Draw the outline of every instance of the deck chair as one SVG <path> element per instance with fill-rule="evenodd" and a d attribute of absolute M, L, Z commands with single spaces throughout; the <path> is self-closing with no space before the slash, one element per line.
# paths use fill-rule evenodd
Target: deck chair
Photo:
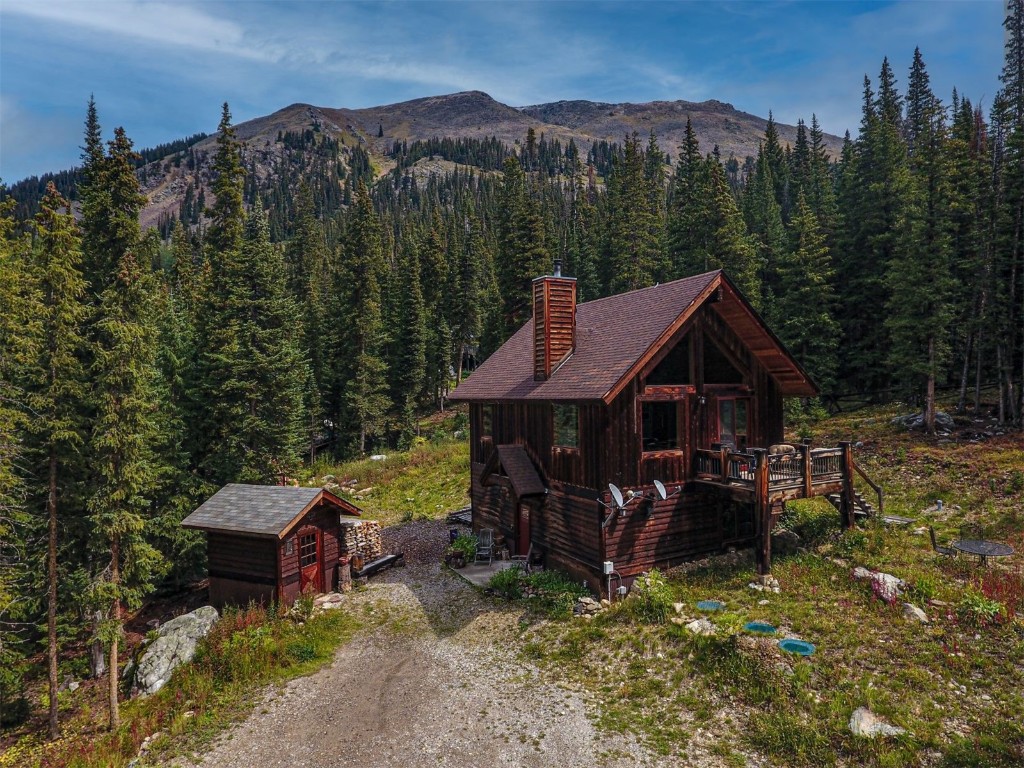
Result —
<path fill-rule="evenodd" d="M 531 541 L 528 551 L 525 555 L 519 554 L 511 556 L 510 560 L 513 562 L 514 566 L 522 569 L 525 573 L 529 573 L 533 550 L 533 545 Z"/>
<path fill-rule="evenodd" d="M 936 535 L 933 527 L 929 525 L 929 531 L 932 548 L 937 554 L 949 557 L 954 557 L 957 555 L 957 551 L 951 547 L 945 546 L 941 546 L 937 544 Z"/>
<path fill-rule="evenodd" d="M 493 529 L 487 528 L 482 528 L 479 532 L 475 558 L 475 562 L 479 562 L 486 559 L 489 565 L 493 562 L 494 544 L 494 538 Z"/>

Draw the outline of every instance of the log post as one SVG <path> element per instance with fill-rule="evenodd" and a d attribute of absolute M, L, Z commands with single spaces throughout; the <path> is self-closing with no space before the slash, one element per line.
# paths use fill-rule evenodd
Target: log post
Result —
<path fill-rule="evenodd" d="M 839 445 L 841 449 L 842 485 L 840 513 L 841 517 L 841 523 L 844 529 L 850 529 L 855 525 L 854 505 L 854 473 L 852 453 L 852 443 L 848 441 L 841 441 Z"/>
<path fill-rule="evenodd" d="M 801 445 L 797 446 L 797 450 L 802 457 L 803 465 L 803 498 L 811 498 L 813 494 L 813 485 L 811 451 L 809 441 L 804 441 Z"/>
<path fill-rule="evenodd" d="M 760 577 L 771 573 L 771 532 L 772 524 L 768 493 L 769 483 L 769 470 L 767 452 L 765 448 L 752 449 L 755 457 L 754 490 L 754 499 L 757 541 L 757 570 Z"/>
<path fill-rule="evenodd" d="M 724 485 L 729 483 L 729 457 L 730 451 L 728 447 L 723 445 L 720 449 L 721 473 L 721 481 Z"/>

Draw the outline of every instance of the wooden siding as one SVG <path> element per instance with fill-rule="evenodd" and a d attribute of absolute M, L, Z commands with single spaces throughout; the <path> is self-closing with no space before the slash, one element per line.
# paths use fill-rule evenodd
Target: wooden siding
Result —
<path fill-rule="evenodd" d="M 548 379 L 552 373 L 575 349 L 576 279 L 544 276 L 533 281 L 534 321 L 534 379 L 540 381 Z"/>
<path fill-rule="evenodd" d="M 717 492 L 692 486 L 686 488 L 680 496 L 663 501 L 645 502 L 651 511 L 646 514 L 639 503 L 632 505 L 626 517 L 614 516 L 604 532 L 604 558 L 613 562 L 617 571 L 628 584 L 634 577 L 655 567 L 666 568 L 700 555 L 720 551 L 728 533 L 730 540 L 736 540 L 734 527 L 724 525 L 727 521 L 732 522 L 737 510 L 724 508 L 727 503 Z M 654 490 L 641 488 L 649 493 Z"/>

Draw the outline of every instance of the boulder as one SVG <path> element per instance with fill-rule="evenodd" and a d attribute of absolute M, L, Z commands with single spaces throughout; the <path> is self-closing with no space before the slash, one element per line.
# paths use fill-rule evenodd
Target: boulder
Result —
<path fill-rule="evenodd" d="M 883 572 L 874 572 L 859 566 L 852 570 L 853 579 L 870 579 L 878 597 L 886 601 L 893 601 L 901 594 L 906 585 L 902 579 Z"/>
<path fill-rule="evenodd" d="M 914 621 L 925 624 L 929 623 L 929 619 L 926 613 L 920 608 L 910 603 L 903 603 L 903 617 L 910 621 Z"/>
<path fill-rule="evenodd" d="M 849 723 L 849 729 L 855 735 L 867 738 L 875 738 L 879 736 L 898 736 L 906 733 L 905 729 L 886 723 L 878 718 L 865 707 L 860 707 L 852 713 Z"/>
<path fill-rule="evenodd" d="M 802 544 L 800 536 L 794 532 L 789 530 L 781 530 L 771 535 L 771 548 L 773 553 L 779 556 L 787 556 L 797 554 Z"/>
<path fill-rule="evenodd" d="M 891 421 L 892 424 L 912 430 L 924 429 L 924 413 L 917 413 L 907 415 L 894 417 Z M 953 418 L 945 412 L 937 411 L 935 415 L 935 423 L 936 429 L 948 432 L 954 429 L 955 425 Z"/>
<path fill-rule="evenodd" d="M 157 637 L 146 649 L 132 671 L 132 693 L 145 696 L 155 693 L 166 683 L 174 669 L 193 658 L 198 641 L 207 635 L 219 618 L 217 610 L 211 606 L 203 606 L 190 613 L 174 618 L 157 629 Z"/>
<path fill-rule="evenodd" d="M 686 629 L 692 633 L 699 635 L 710 636 L 716 634 L 716 629 L 714 624 L 704 617 L 699 619 L 695 620 L 686 625 Z"/>

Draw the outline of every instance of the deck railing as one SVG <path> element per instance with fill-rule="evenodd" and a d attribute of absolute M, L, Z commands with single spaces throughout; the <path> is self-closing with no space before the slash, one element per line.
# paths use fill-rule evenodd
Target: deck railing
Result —
<path fill-rule="evenodd" d="M 843 448 L 811 448 L 800 445 L 795 453 L 773 454 L 763 454 L 767 467 L 769 492 L 804 487 L 806 496 L 813 496 L 816 488 L 820 486 L 831 486 L 843 480 Z M 719 450 L 696 449 L 695 453 L 694 466 L 696 478 L 734 487 L 754 489 L 758 452 L 739 452 L 727 449 Z"/>

